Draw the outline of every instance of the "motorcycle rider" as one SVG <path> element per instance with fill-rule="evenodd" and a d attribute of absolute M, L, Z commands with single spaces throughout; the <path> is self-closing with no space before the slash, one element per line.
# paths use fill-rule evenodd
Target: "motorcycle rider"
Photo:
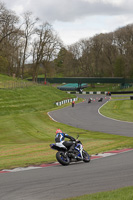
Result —
<path fill-rule="evenodd" d="M 72 153 L 74 149 L 76 141 L 74 137 L 73 139 L 73 137 L 68 135 L 69 134 L 64 133 L 59 129 L 57 129 L 56 132 L 55 141 L 57 146 L 58 145 L 60 147 L 66 148 L 67 147 L 65 146 L 70 147 L 68 153 Z M 71 140 L 70 141 L 66 141 L 63 139 L 67 138 Z"/>

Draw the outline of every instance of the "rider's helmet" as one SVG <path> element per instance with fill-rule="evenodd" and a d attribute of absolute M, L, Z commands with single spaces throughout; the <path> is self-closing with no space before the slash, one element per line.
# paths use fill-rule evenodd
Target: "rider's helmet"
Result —
<path fill-rule="evenodd" d="M 61 133 L 63 132 L 59 129 L 56 130 L 56 135 L 57 133 Z"/>

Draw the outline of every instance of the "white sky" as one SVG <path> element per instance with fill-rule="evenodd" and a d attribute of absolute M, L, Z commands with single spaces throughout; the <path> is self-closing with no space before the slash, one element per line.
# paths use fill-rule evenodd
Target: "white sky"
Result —
<path fill-rule="evenodd" d="M 40 18 L 44 22 L 48 22 L 53 25 L 53 27 L 63 41 L 65 45 L 69 45 L 76 42 L 80 40 L 80 39 L 93 37 L 96 34 L 108 32 L 113 31 L 128 24 L 133 23 L 133 0 L 4 0 L 0 0 L 1 2 L 5 3 L 6 8 L 10 9 L 14 11 L 19 15 L 27 11 L 31 11 L 35 16 Z"/>

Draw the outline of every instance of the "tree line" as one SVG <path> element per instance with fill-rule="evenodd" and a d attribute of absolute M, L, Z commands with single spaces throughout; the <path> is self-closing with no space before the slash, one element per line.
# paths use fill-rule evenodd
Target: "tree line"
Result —
<path fill-rule="evenodd" d="M 51 77 L 74 77 L 78 76 L 89 77 L 118 77 L 133 78 L 133 24 L 130 24 L 121 28 L 119 28 L 113 32 L 107 33 L 98 34 L 93 37 L 86 39 L 82 39 L 75 43 L 69 46 L 65 46 L 54 29 L 50 23 L 46 22 L 42 22 L 39 18 L 34 16 L 32 12 L 25 12 L 21 17 L 16 15 L 16 13 L 12 11 L 7 9 L 3 3 L 0 3 L 0 73 L 5 74 L 12 76 L 14 73 L 17 78 L 23 78 L 31 76 L 34 82 L 37 80 L 38 75 L 43 75 L 46 79 L 46 76 Z"/>
<path fill-rule="evenodd" d="M 56 60 L 56 63 L 58 67 L 57 70 L 60 73 L 62 73 L 67 76 L 71 76 L 100 77 L 116 77 L 133 78 L 133 24 L 129 24 L 129 25 L 119 28 L 113 32 L 107 33 L 101 33 L 94 36 L 88 39 L 82 39 L 74 44 L 70 45 L 67 49 L 63 48 L 61 49 Z"/>

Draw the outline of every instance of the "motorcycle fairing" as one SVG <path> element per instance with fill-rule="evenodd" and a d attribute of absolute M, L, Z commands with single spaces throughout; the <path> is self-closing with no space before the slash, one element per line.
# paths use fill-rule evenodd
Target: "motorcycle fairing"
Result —
<path fill-rule="evenodd" d="M 79 143 L 78 143 L 76 147 L 74 148 L 79 152 L 78 156 L 82 158 L 83 158 L 82 152 L 83 150 L 83 145 Z"/>
<path fill-rule="evenodd" d="M 59 151 L 64 150 L 62 151 L 66 150 L 66 148 L 63 144 L 57 143 L 52 143 L 54 144 L 50 144 L 50 147 L 55 150 Z"/>

